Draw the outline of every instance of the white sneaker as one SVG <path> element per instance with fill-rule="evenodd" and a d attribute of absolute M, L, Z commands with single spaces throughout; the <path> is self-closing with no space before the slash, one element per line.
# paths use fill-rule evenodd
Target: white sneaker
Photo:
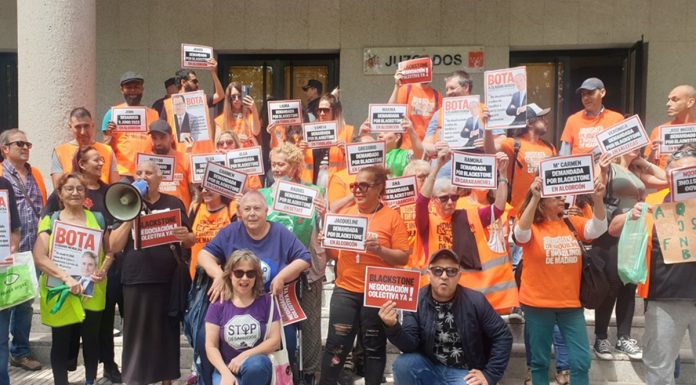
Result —
<path fill-rule="evenodd" d="M 642 349 L 638 345 L 637 341 L 634 339 L 621 337 L 617 342 L 615 349 L 619 352 L 624 353 L 632 359 L 637 360 L 642 360 Z"/>

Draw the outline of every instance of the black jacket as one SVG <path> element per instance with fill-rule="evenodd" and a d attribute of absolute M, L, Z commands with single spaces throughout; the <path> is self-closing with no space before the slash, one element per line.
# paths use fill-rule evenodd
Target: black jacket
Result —
<path fill-rule="evenodd" d="M 464 344 L 464 360 L 468 365 L 469 369 L 477 369 L 482 371 L 490 385 L 496 384 L 503 376 L 509 361 L 513 341 L 511 333 L 507 325 L 491 306 L 482 293 L 458 285 L 452 309 L 459 334 Z M 429 358 L 434 362 L 438 362 L 434 355 L 434 346 L 436 337 L 435 318 L 435 305 L 428 285 L 420 290 L 418 312 L 404 312 L 403 325 L 397 323 L 393 328 L 386 327 L 386 334 L 390 342 L 405 353 L 417 352 Z"/>

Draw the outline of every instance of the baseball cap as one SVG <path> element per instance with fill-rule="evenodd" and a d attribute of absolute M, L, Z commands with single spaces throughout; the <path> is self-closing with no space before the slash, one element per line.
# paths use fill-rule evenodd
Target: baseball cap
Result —
<path fill-rule="evenodd" d="M 592 91 L 597 89 L 601 89 L 605 88 L 603 82 L 599 79 L 595 77 L 591 77 L 591 78 L 586 79 L 576 91 L 576 93 L 580 93 L 582 89 L 583 90 L 587 90 Z"/>
<path fill-rule="evenodd" d="M 429 263 L 431 264 L 440 258 L 448 258 L 452 259 L 458 263 L 458 264 L 462 264 L 460 258 L 455 252 L 450 249 L 441 249 L 436 251 L 431 255 L 431 257 Z"/>
<path fill-rule="evenodd" d="M 166 120 L 159 119 L 150 124 L 148 134 L 155 132 L 166 134 L 172 134 L 172 130 L 170 126 Z"/>
<path fill-rule="evenodd" d="M 323 89 L 323 86 L 321 82 L 315 79 L 310 79 L 305 86 L 301 88 L 306 91 L 310 88 L 316 88 L 318 92 L 320 95 Z"/>
<path fill-rule="evenodd" d="M 120 85 L 123 85 L 132 81 L 139 81 L 144 82 L 144 80 L 143 76 L 132 71 L 129 71 L 124 73 L 121 77 L 120 81 Z"/>
<path fill-rule="evenodd" d="M 549 113 L 551 109 L 547 108 L 543 109 L 536 104 L 537 103 L 531 103 L 527 105 L 526 106 L 527 120 L 532 119 L 539 117 L 545 116 Z"/>

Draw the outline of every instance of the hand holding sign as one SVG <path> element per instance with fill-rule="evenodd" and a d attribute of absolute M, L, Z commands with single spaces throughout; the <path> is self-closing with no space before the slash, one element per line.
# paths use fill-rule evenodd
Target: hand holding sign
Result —
<path fill-rule="evenodd" d="M 507 170 L 509 163 L 509 159 L 506 153 L 502 152 L 499 152 L 495 154 L 496 158 L 498 173 L 502 176 L 500 177 L 504 177 L 507 172 Z"/>
<path fill-rule="evenodd" d="M 396 303 L 393 301 L 386 301 L 380 308 L 378 314 L 382 321 L 387 327 L 391 327 L 395 326 L 398 321 L 398 315 L 396 309 Z"/>
<path fill-rule="evenodd" d="M 537 200 L 541 198 L 542 181 L 541 177 L 536 176 L 530 187 L 530 191 L 532 192 L 533 197 Z"/>

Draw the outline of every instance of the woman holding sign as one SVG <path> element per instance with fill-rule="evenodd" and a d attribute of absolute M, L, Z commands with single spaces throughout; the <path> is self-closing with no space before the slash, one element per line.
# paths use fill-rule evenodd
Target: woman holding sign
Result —
<path fill-rule="evenodd" d="M 554 325 L 557 324 L 566 342 L 570 365 L 570 383 L 574 385 L 589 385 L 589 371 L 591 360 L 583 307 L 580 302 L 580 288 L 583 253 L 581 241 L 586 242 L 599 237 L 608 229 L 604 201 L 605 186 L 597 179 L 593 196 L 594 209 L 592 219 L 574 216 L 564 219 L 565 206 L 563 196 L 541 198 L 542 179 L 537 177 L 531 185 L 531 189 L 520 208 L 521 215 L 514 229 L 514 236 L 517 243 L 522 246 L 525 259 L 521 281 L 520 300 L 525 316 L 525 333 L 529 336 L 530 362 L 533 384 L 549 384 L 548 373 Z"/>
<path fill-rule="evenodd" d="M 231 131 L 237 134 L 241 142 L 242 147 L 250 147 L 258 145 L 257 137 L 260 133 L 261 125 L 260 126 L 259 114 L 252 96 L 248 94 L 243 94 L 243 87 L 247 87 L 238 82 L 232 82 L 226 87 L 223 114 L 215 118 L 216 132 Z"/>
<path fill-rule="evenodd" d="M 350 186 L 354 196 L 354 204 L 342 209 L 338 214 L 367 218 L 367 235 L 364 252 L 346 250 L 326 249 L 329 256 L 337 260 L 336 285 L 331 300 L 328 333 L 321 366 L 321 384 L 336 384 L 347 355 L 351 351 L 356 334 L 360 336 L 366 355 L 364 366 L 366 385 L 380 384 L 386 363 L 386 337 L 383 323 L 378 315 L 379 308 L 363 307 L 366 266 L 392 267 L 407 264 L 410 252 L 408 234 L 404 223 L 399 213 L 385 205 L 381 201 L 387 178 L 387 170 L 378 166 L 371 166 L 360 170 L 354 182 Z M 319 239 L 324 240 L 321 233 Z"/>
<path fill-rule="evenodd" d="M 234 150 L 240 149 L 242 144 L 240 136 L 233 131 L 223 131 L 218 133 L 215 143 L 216 145 L 216 151 L 219 153 L 226 154 Z M 258 175 L 249 175 L 244 189 L 251 190 L 257 190 L 263 186 Z"/>
<path fill-rule="evenodd" d="M 85 384 L 93 384 L 96 378 L 99 355 L 99 326 L 105 305 L 106 291 L 106 274 L 113 260 L 108 247 L 108 232 L 101 235 L 105 228 L 103 215 L 84 209 L 87 184 L 78 173 L 68 173 L 60 177 L 56 186 L 56 190 L 62 209 L 43 217 L 38 227 L 39 234 L 33 250 L 35 263 L 43 272 L 40 282 L 41 290 L 41 316 L 42 322 L 52 327 L 51 363 L 55 385 L 68 385 L 68 370 L 71 359 L 72 335 L 81 335 L 85 368 Z M 98 254 L 98 270 L 89 277 L 94 284 L 94 290 L 91 297 L 80 298 L 84 288 L 78 280 L 81 274 L 82 256 L 87 251 Z M 49 299 L 47 288 L 63 285 L 67 286 L 62 293 Z M 108 253 L 105 257 L 104 249 Z"/>

